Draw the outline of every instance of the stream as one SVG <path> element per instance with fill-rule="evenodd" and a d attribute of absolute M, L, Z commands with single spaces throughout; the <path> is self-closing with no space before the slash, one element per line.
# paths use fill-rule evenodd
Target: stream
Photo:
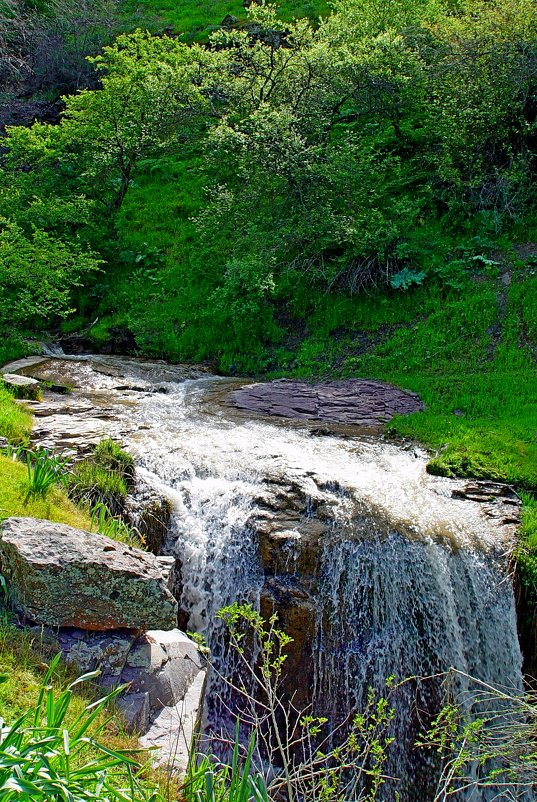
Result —
<path fill-rule="evenodd" d="M 506 576 L 506 555 L 515 532 L 482 503 L 464 497 L 464 483 L 426 474 L 427 454 L 411 445 L 404 447 L 352 426 L 325 428 L 320 435 L 313 423 L 255 416 L 233 408 L 227 395 L 246 381 L 212 376 L 199 369 L 118 357 L 35 358 L 14 364 L 11 369 L 74 388 L 68 396 L 46 391 L 42 402 L 31 403 L 36 414 L 34 440 L 42 446 L 76 450 L 111 434 L 134 456 L 140 481 L 171 501 L 172 513 L 163 552 L 176 558 L 177 589 L 184 627 L 205 635 L 218 668 L 225 674 L 228 655 L 222 627 L 214 613 L 234 600 L 246 601 L 265 612 L 277 611 L 283 626 L 295 639 L 289 658 L 289 691 L 335 725 L 364 703 L 370 686 L 382 694 L 387 677 L 431 677 L 452 667 L 492 684 L 521 690 L 522 675 L 513 590 Z M 412 747 L 418 728 L 441 704 L 440 682 L 414 680 L 397 690 L 393 746 L 388 769 L 399 781 L 400 802 L 425 802 L 433 797 L 430 763 Z M 214 679 L 208 698 L 208 721 L 222 714 L 217 698 L 222 689 Z M 388 782 L 385 801 L 395 798 Z M 474 794 L 472 802 L 488 798 Z"/>

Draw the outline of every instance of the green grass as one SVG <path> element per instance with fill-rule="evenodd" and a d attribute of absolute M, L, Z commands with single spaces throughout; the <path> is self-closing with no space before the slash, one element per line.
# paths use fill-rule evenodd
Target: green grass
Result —
<path fill-rule="evenodd" d="M 537 496 L 523 492 L 522 497 L 523 504 L 521 512 L 521 525 L 519 529 L 519 543 L 516 553 L 516 562 L 519 580 L 523 591 L 525 606 L 529 612 L 531 628 L 535 627 L 535 610 L 537 606 Z"/>
<path fill-rule="evenodd" d="M 127 494 L 127 486 L 122 476 L 95 463 L 91 457 L 76 464 L 68 478 L 69 495 L 78 503 L 83 503 L 92 507 L 100 503 L 105 504 L 113 514 L 121 511 L 122 504 Z"/>
<path fill-rule="evenodd" d="M 16 403 L 12 395 L 6 390 L 0 386 L 0 437 L 5 437 L 12 443 L 17 445 L 27 443 L 32 426 L 32 417 L 22 406 Z"/>
<path fill-rule="evenodd" d="M 8 363 L 35 352 L 33 348 L 26 342 L 19 337 L 3 336 L 0 340 L 0 368 Z"/>
<path fill-rule="evenodd" d="M 192 0 L 126 0 L 123 7 L 123 13 L 129 27 L 143 26 L 155 30 L 169 27 L 181 35 L 182 40 L 190 42 L 205 40 L 210 33 L 216 29 L 227 15 L 236 16 L 241 23 L 247 19 L 242 0 L 204 0 L 200 2 L 192 2 Z M 283 20 L 307 17 L 316 19 L 329 13 L 329 4 L 324 0 L 280 0 L 280 15 Z"/>
<path fill-rule="evenodd" d="M 127 487 L 133 484 L 135 472 L 135 465 L 132 456 L 122 449 L 112 438 L 108 437 L 100 441 L 95 448 L 92 456 L 95 463 L 109 471 L 121 476 Z"/>
<path fill-rule="evenodd" d="M 387 430 L 394 435 L 410 437 L 427 445 L 436 453 L 431 462 L 431 471 L 451 476 L 489 477 L 537 491 L 537 363 L 535 358 L 537 341 L 533 310 L 537 310 L 537 278 L 530 271 L 514 272 L 502 315 L 498 306 L 503 286 L 498 276 L 480 276 L 456 290 L 447 290 L 431 285 L 398 295 L 378 294 L 356 299 L 336 298 L 334 305 L 323 299 L 326 311 L 314 310 L 309 322 L 306 337 L 293 349 L 276 352 L 275 361 L 278 366 L 271 375 L 294 375 L 308 378 L 358 376 L 385 380 L 419 393 L 425 404 L 425 412 L 394 419 Z"/>
<path fill-rule="evenodd" d="M 25 465 L 6 456 L 0 455 L 0 519 L 13 516 L 42 518 L 84 529 L 90 529 L 90 520 L 88 514 L 76 507 L 59 488 L 52 488 L 45 497 L 29 493 L 27 470 Z"/>

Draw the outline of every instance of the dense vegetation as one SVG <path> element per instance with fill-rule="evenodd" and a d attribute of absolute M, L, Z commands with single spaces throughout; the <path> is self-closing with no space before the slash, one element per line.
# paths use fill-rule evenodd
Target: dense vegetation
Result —
<path fill-rule="evenodd" d="M 210 360 L 223 372 L 313 376 L 364 375 L 386 378 L 421 392 L 428 412 L 393 424 L 393 431 L 420 438 L 441 451 L 432 463 L 435 471 L 501 478 L 532 490 L 537 484 L 535 388 L 537 335 L 537 259 L 534 185 L 536 128 L 537 12 L 531 0 L 400 0 L 387 6 L 374 0 L 339 0 L 331 5 L 284 3 L 281 11 L 253 3 L 246 13 L 238 2 L 93 5 L 93 14 L 111 22 L 106 28 L 93 17 L 82 49 L 62 28 L 63 73 L 29 64 L 12 31 L 10 43 L 22 61 L 4 69 L 11 93 L 42 73 L 42 88 L 32 85 L 34 99 L 45 87 L 88 88 L 66 97 L 60 124 L 39 123 L 7 129 L 0 181 L 1 214 L 0 263 L 2 354 L 6 359 L 20 352 L 20 335 L 54 331 L 62 317 L 62 333 L 83 332 L 94 349 L 105 346 L 177 360 Z M 43 38 L 70 19 L 66 1 L 40 5 L 32 35 Z M 139 21 L 154 31 L 112 36 Z M 89 62 L 83 57 L 109 39 L 112 43 Z M 26 13 L 24 2 L 9 2 L 13 17 Z M 309 14 L 308 20 L 292 21 L 294 14 Z"/>
<path fill-rule="evenodd" d="M 393 431 L 418 437 L 441 450 L 431 467 L 439 472 L 495 477 L 533 490 L 537 484 L 535 384 L 537 294 L 534 193 L 536 102 L 536 10 L 528 0 L 446 2 L 402 0 L 395 4 L 336 2 L 324 22 L 289 21 L 293 13 L 326 14 L 326 6 L 283 5 L 282 22 L 274 8 L 251 5 L 247 20 L 236 3 L 190 7 L 93 5 L 90 17 L 85 5 L 65 2 L 30 8 L 24 3 L 6 2 L 8 28 L 3 20 L 3 90 L 10 96 L 95 85 L 67 97 L 61 123 L 8 128 L 2 164 L 0 254 L 2 356 L 7 359 L 20 351 L 20 336 L 53 328 L 65 316 L 64 332 L 84 330 L 97 348 L 115 339 L 135 350 L 171 359 L 214 360 L 222 371 L 307 375 L 367 375 L 387 378 L 422 393 L 428 412 L 394 423 Z M 137 16 L 156 30 L 160 21 L 188 35 L 175 37 L 138 32 L 121 36 L 89 63 L 85 58 Z M 63 57 L 53 65 L 42 55 L 54 35 L 61 44 Z M 3 433 L 13 435 L 13 407 L 2 405 Z M 220 29 L 215 24 L 227 13 L 238 14 Z M 204 37 L 216 29 L 202 46 L 181 41 Z M 85 44 L 70 35 L 73 24 Z"/>

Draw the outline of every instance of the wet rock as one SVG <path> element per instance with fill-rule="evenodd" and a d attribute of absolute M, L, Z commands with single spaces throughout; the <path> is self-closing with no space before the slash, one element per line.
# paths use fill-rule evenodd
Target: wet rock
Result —
<path fill-rule="evenodd" d="M 224 18 L 221 23 L 221 27 L 226 28 L 230 28 L 238 23 L 238 18 L 233 15 L 229 14 L 227 14 Z"/>
<path fill-rule="evenodd" d="M 285 578 L 267 580 L 262 592 L 260 603 L 261 613 L 266 620 L 276 612 L 278 616 L 278 626 L 292 638 L 292 642 L 285 648 L 286 660 L 283 682 L 285 691 L 299 709 L 306 709 L 311 702 L 311 691 L 314 669 L 313 648 L 317 626 L 317 608 L 313 597 L 302 587 L 302 583 Z M 300 677 L 300 683 L 296 682 L 296 677 Z"/>
<path fill-rule="evenodd" d="M 388 421 L 397 414 L 405 414 L 423 410 L 423 404 L 417 395 L 385 383 L 356 379 L 309 384 L 307 382 L 283 380 L 245 386 L 229 394 L 228 401 L 237 408 L 265 415 L 328 422 L 374 428 Z M 315 429 L 316 434 L 323 430 Z"/>
<path fill-rule="evenodd" d="M 154 556 L 99 535 L 42 520 L 27 518 L 10 518 L 3 522 L 0 538 L 0 558 L 2 574 L 6 577 L 14 603 L 31 620 L 48 625 L 101 631 L 124 628 L 140 629 L 173 629 L 177 619 L 177 604 L 170 591 Z"/>
<path fill-rule="evenodd" d="M 135 528 L 142 538 L 147 549 L 154 554 L 158 554 L 162 551 L 170 522 L 172 509 L 170 501 L 164 496 L 156 492 L 153 488 L 138 477 L 133 491 L 126 500 L 125 511 L 130 525 Z"/>
<path fill-rule="evenodd" d="M 499 526 L 517 526 L 520 522 L 520 512 L 521 498 L 511 486 L 501 483 L 476 480 L 454 489 L 452 493 L 453 497 L 483 504 L 483 511 L 488 518 L 493 519 Z"/>

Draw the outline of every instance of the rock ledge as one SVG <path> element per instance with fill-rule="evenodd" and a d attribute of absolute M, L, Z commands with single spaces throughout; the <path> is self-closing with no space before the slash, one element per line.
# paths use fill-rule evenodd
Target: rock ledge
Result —
<path fill-rule="evenodd" d="M 360 379 L 349 379 L 311 384 L 306 382 L 282 379 L 271 382 L 248 385 L 230 393 L 228 399 L 233 406 L 252 412 L 273 416 L 369 427 L 377 427 L 397 415 L 420 411 L 424 408 L 418 395 L 386 383 Z"/>

